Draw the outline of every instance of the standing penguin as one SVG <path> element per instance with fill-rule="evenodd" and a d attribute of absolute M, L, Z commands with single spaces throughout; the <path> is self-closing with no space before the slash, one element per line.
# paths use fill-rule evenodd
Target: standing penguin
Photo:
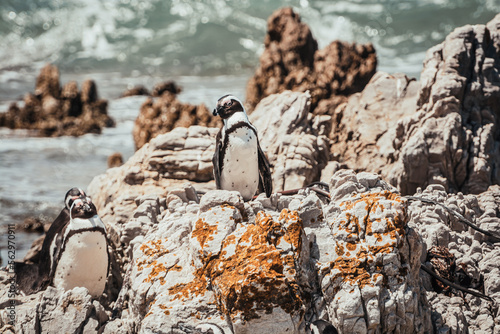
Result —
<path fill-rule="evenodd" d="M 72 188 L 65 194 L 65 207 L 52 224 L 45 238 L 40 255 L 39 270 L 39 276 L 41 280 L 42 288 L 50 285 L 67 290 L 77 287 L 86 287 L 93 298 L 100 297 L 104 290 L 109 268 L 109 258 L 107 250 L 107 242 L 105 225 L 97 214 L 96 208 L 89 197 L 80 188 Z"/>
<path fill-rule="evenodd" d="M 213 112 L 214 117 L 218 115 L 223 119 L 224 124 L 217 135 L 215 152 L 213 158 L 214 173 L 217 189 L 232 190 L 239 191 L 245 201 L 251 200 L 258 189 L 265 192 L 268 198 L 272 192 L 272 178 L 269 163 L 260 146 L 256 129 L 250 122 L 240 100 L 231 95 L 225 95 L 218 100 L 216 107 Z"/>

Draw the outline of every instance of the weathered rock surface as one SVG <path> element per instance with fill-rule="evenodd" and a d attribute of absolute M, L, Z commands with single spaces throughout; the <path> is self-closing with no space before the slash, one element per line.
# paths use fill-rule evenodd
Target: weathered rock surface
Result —
<path fill-rule="evenodd" d="M 482 193 L 492 184 L 500 184 L 500 108 L 500 18 L 498 14 L 488 25 L 465 26 L 457 29 L 448 36 L 444 42 L 428 50 L 421 77 L 421 87 L 417 104 L 417 112 L 414 116 L 404 119 L 398 124 L 397 131 L 398 135 L 394 142 L 397 161 L 392 174 L 392 183 L 398 186 L 403 194 L 411 194 L 419 187 L 424 187 L 429 184 L 442 184 L 448 192 L 461 191 L 467 193 Z"/>
<path fill-rule="evenodd" d="M 9 308 L 3 306 L 0 312 L 0 327 L 3 333 L 53 333 L 57 332 L 66 333 L 97 333 L 108 320 L 110 315 L 97 300 L 93 300 L 86 288 L 78 287 L 68 291 L 59 290 L 49 286 L 47 290 L 28 296 L 19 296 L 15 299 L 12 299 L 16 304 L 14 308 L 14 313 L 16 317 L 15 326 L 9 326 Z M 11 301 L 1 296 L 2 305 L 8 306 Z M 0 281 L 2 281 L 9 275 L 4 271 L 2 271 Z"/>
<path fill-rule="evenodd" d="M 279 191 L 300 188 L 320 179 L 321 171 L 329 159 L 329 141 L 325 135 L 318 135 L 311 125 L 311 116 L 309 112 L 311 103 L 311 96 L 307 93 L 286 91 L 281 94 L 272 95 L 262 100 L 249 117 L 253 125 L 257 128 L 261 147 L 266 154 L 272 167 L 273 185 L 274 191 Z"/>
<path fill-rule="evenodd" d="M 139 150 L 123 165 L 119 167 L 108 169 L 105 174 L 96 177 L 89 185 L 87 191 L 96 205 L 102 220 L 106 222 L 115 244 L 119 247 L 122 236 L 132 240 L 134 235 L 141 231 L 143 235 L 147 230 L 142 230 L 140 222 L 125 224 L 139 205 L 136 199 L 142 196 L 147 203 L 154 202 L 160 197 L 164 198 L 166 188 L 182 188 L 186 180 L 197 182 L 197 190 L 205 190 L 216 187 L 212 183 L 208 185 L 209 181 L 213 178 L 212 173 L 213 166 L 211 161 L 215 146 L 216 129 L 197 126 L 192 126 L 188 129 L 184 128 L 177 128 L 170 132 L 156 137 Z M 137 217 L 148 213 L 135 213 Z M 159 204 L 155 204 L 155 210 L 159 210 Z M 161 204 L 165 206 L 165 198 Z M 196 199 L 196 193 L 191 195 Z"/>
<path fill-rule="evenodd" d="M 167 86 L 168 82 L 165 86 L 159 86 L 155 88 L 155 94 L 161 94 L 159 98 L 146 100 L 143 104 L 134 125 L 133 136 L 136 148 L 138 149 L 155 137 L 160 134 L 166 133 L 177 127 L 188 127 L 194 125 L 213 127 L 220 127 L 222 123 L 219 117 L 214 117 L 207 107 L 203 104 L 196 106 L 180 102 L 176 97 L 178 90 L 177 86 Z"/>
<path fill-rule="evenodd" d="M 265 49 L 260 58 L 260 65 L 247 85 L 246 101 L 250 112 L 264 97 L 288 90 L 303 92 L 310 91 L 313 111 L 321 100 L 328 100 L 317 113 L 325 113 L 332 114 L 336 105 L 344 100 L 339 98 L 361 91 L 375 72 L 377 62 L 374 47 L 370 44 L 364 45 L 347 43 L 335 41 L 322 50 L 318 50 L 317 42 L 313 37 L 308 26 L 300 21 L 300 16 L 290 8 L 283 8 L 276 11 L 269 17 L 266 37 L 264 43 Z"/>
<path fill-rule="evenodd" d="M 407 227 L 407 202 L 396 191 L 376 175 L 343 170 L 338 172 L 332 180 L 332 202 L 326 205 L 313 191 L 305 190 L 294 196 L 273 195 L 270 200 L 262 196 L 245 204 L 237 192 L 211 191 L 202 196 L 200 201 L 187 194 L 195 192 L 191 187 L 167 193 L 164 209 L 138 210 L 141 206 L 158 207 L 156 200 L 137 198 L 139 207 L 124 225 L 130 225 L 140 219 L 146 228 L 122 242 L 131 245 L 132 268 L 128 290 L 122 292 L 126 296 L 128 308 L 123 310 L 121 318 L 105 326 L 127 319 L 133 322 L 132 327 L 143 333 L 176 330 L 181 323 L 193 326 L 206 322 L 215 323 L 229 333 L 267 332 L 280 333 L 305 333 L 305 321 L 320 317 L 330 321 L 343 331 L 364 333 L 397 330 L 408 333 L 430 331 L 430 311 L 419 283 L 421 244 L 418 235 Z M 138 211 L 149 213 L 138 217 Z"/>
<path fill-rule="evenodd" d="M 380 332 L 421 333 L 430 330 L 430 311 L 420 286 L 419 272 L 420 264 L 421 245 L 419 237 L 414 230 L 407 228 L 407 201 L 398 194 L 396 190 L 374 174 L 362 173 L 356 175 L 352 170 L 341 170 L 335 174 L 330 183 L 332 201 L 325 209 L 325 221 L 331 232 L 329 238 L 320 242 L 318 263 L 321 289 L 326 303 L 326 312 L 334 324 L 343 333 L 371 333 Z"/>
<path fill-rule="evenodd" d="M 333 158 L 344 164 L 349 168 L 359 171 L 366 171 L 384 175 L 390 171 L 388 167 L 394 160 L 395 150 L 392 143 L 398 137 L 396 131 L 398 122 L 402 117 L 414 115 L 416 108 L 416 102 L 418 95 L 419 84 L 414 79 L 410 79 L 403 74 L 390 75 L 383 72 L 377 72 L 372 78 L 363 91 L 350 96 L 347 102 L 336 109 L 332 122 L 332 129 L 329 135 L 331 142 L 330 150 Z"/>
<path fill-rule="evenodd" d="M 14 102 L 6 113 L 0 113 L 0 127 L 7 127 L 13 129 L 27 129 L 36 130 L 36 134 L 42 136 L 61 136 L 65 135 L 78 136 L 88 133 L 101 133 L 103 127 L 114 127 L 114 120 L 107 113 L 107 100 L 99 99 L 96 84 L 91 80 L 84 81 L 80 92 L 76 82 L 70 81 L 61 88 L 59 81 L 59 72 L 56 66 L 48 64 L 41 71 L 36 83 L 35 94 L 29 93 L 24 97 L 24 104 L 21 108 Z"/>
<path fill-rule="evenodd" d="M 421 261 L 424 262 L 427 250 L 436 246 L 445 246 L 455 258 L 457 268 L 461 268 L 470 279 L 469 285 L 495 300 L 494 304 L 480 298 L 465 294 L 455 292 L 449 296 L 432 291 L 429 276 L 425 273 L 421 273 L 422 282 L 427 291 L 427 298 L 433 310 L 432 319 L 435 330 L 452 333 L 498 333 L 500 329 L 500 317 L 497 306 L 500 299 L 500 263 L 498 259 L 500 252 L 500 247 L 498 243 L 494 244 L 489 237 L 467 226 L 458 219 L 456 215 L 449 212 L 446 208 L 453 210 L 483 229 L 487 231 L 499 234 L 500 230 L 500 189 L 498 185 L 492 186 L 485 192 L 479 195 L 448 194 L 443 185 L 430 185 L 423 192 L 418 192 L 415 196 L 435 201 L 443 205 L 413 201 L 409 205 L 409 216 L 408 225 L 416 230 L 422 238 L 423 251 Z"/>

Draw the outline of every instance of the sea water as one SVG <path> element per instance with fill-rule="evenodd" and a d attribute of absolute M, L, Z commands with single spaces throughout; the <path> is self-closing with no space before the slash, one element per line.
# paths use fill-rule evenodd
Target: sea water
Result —
<path fill-rule="evenodd" d="M 291 6 L 300 14 L 303 22 L 309 25 L 321 49 L 336 39 L 354 42 L 374 44 L 378 59 L 378 69 L 390 73 L 401 72 L 418 79 L 426 50 L 442 41 L 454 28 L 468 24 L 485 24 L 500 11 L 500 2 L 496 0 L 386 0 L 324 1 L 291 0 L 287 1 L 255 0 L 154 0 L 150 1 L 128 0 L 1 0 L 0 8 L 0 112 L 7 110 L 10 103 L 21 100 L 25 93 L 34 91 L 35 80 L 41 67 L 49 62 L 59 66 L 62 84 L 74 79 L 80 84 L 87 78 L 95 80 L 101 97 L 109 100 L 108 112 L 117 122 L 116 127 L 104 129 L 101 135 L 88 134 L 80 137 L 41 138 L 31 137 L 28 131 L 0 129 L 0 256 L 6 264 L 7 224 L 19 224 L 29 217 L 53 220 L 63 207 L 63 198 L 67 190 L 75 186 L 85 189 L 94 176 L 105 172 L 107 156 L 118 151 L 127 159 L 134 153 L 134 145 L 131 133 L 133 124 L 145 97 L 118 98 L 124 90 L 140 84 L 150 89 L 158 82 L 172 80 L 184 88 L 178 99 L 193 104 L 205 103 L 212 110 L 218 97 L 230 93 L 244 98 L 246 83 L 258 64 L 269 15 L 280 7 Z M 28 234 L 18 231 L 16 235 L 18 261 L 23 257 L 38 234 Z"/>

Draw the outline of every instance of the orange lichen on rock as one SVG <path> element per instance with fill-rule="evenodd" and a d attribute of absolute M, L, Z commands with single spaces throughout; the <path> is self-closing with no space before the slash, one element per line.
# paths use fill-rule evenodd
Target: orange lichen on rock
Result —
<path fill-rule="evenodd" d="M 180 299 L 180 300 L 193 298 L 192 297 L 204 294 L 207 290 L 207 279 L 205 273 L 205 267 L 195 270 L 194 274 L 195 278 L 191 282 L 183 284 L 177 284 L 169 288 L 169 294 L 173 296 L 172 300 Z"/>
<path fill-rule="evenodd" d="M 301 235 L 303 235 L 302 224 L 297 212 L 284 210 L 280 216 L 280 222 L 275 221 L 270 215 L 259 212 L 256 218 L 255 224 L 246 224 L 241 234 L 231 234 L 221 243 L 221 251 L 216 254 L 200 254 L 203 266 L 195 270 L 193 280 L 186 284 L 178 284 L 170 288 L 169 292 L 173 299 L 188 299 L 207 291 L 209 281 L 217 299 L 217 303 L 221 313 L 233 316 L 240 314 L 246 320 L 259 317 L 257 311 L 272 312 L 274 307 L 280 307 L 288 313 L 295 311 L 303 304 L 299 285 L 294 281 L 295 269 L 295 261 L 302 244 Z M 198 220 L 197 226 L 193 231 L 193 236 L 197 237 L 202 246 L 211 231 L 202 220 Z M 292 252 L 288 245 L 285 251 L 279 247 L 282 241 L 292 245 Z"/>
<path fill-rule="evenodd" d="M 209 241 L 213 240 L 213 236 L 212 235 L 217 229 L 217 225 L 208 225 L 203 218 L 199 218 L 196 222 L 195 227 L 193 230 L 192 235 L 194 237 L 196 237 L 202 248 L 204 247 L 206 242 Z"/>
<path fill-rule="evenodd" d="M 144 255 L 146 255 L 145 259 L 141 261 L 137 261 L 136 265 L 139 271 L 143 270 L 145 268 L 152 266 L 156 262 L 155 260 L 166 254 L 170 252 L 170 251 L 162 245 L 162 240 L 167 241 L 167 239 L 160 239 L 156 240 L 148 241 L 141 245 L 140 248 Z"/>
<path fill-rule="evenodd" d="M 348 283 L 362 287 L 366 285 L 372 285 L 381 279 L 383 265 L 374 262 L 380 261 L 377 256 L 384 254 L 397 253 L 396 249 L 405 235 L 404 228 L 407 218 L 405 205 L 396 205 L 390 202 L 403 203 L 404 199 L 397 194 L 387 191 L 373 193 L 362 194 L 355 199 L 342 202 L 338 206 L 343 210 L 336 221 L 332 222 L 332 228 L 338 231 L 334 232 L 335 244 L 335 251 L 338 256 L 336 260 L 325 264 L 320 271 L 322 275 L 331 275 L 331 280 L 335 282 L 336 290 L 340 288 L 341 283 Z M 377 232 L 374 232 L 373 223 L 377 224 Z"/>

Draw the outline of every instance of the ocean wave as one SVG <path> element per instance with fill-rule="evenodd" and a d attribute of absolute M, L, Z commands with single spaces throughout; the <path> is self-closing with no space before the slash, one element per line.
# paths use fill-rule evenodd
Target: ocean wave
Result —
<path fill-rule="evenodd" d="M 277 7 L 292 6 L 302 15 L 303 21 L 309 25 L 321 48 L 336 39 L 366 43 L 371 41 L 377 49 L 381 68 L 389 71 L 410 72 L 417 75 L 424 50 L 440 42 L 455 27 L 468 23 L 485 23 L 500 11 L 500 4 L 492 0 L 458 1 L 451 0 L 399 1 L 380 2 L 367 0 L 330 2 L 322 1 L 292 0 L 280 2 L 239 0 L 229 2 L 221 0 L 176 0 L 162 1 L 112 0 L 68 1 L 52 0 L 4 1 L 0 6 L 0 14 L 3 22 L 0 26 L 0 44 L 9 46 L 0 50 L 0 70 L 22 67 L 39 68 L 43 63 L 51 62 L 68 71 L 76 72 L 113 70 L 128 73 L 136 69 L 144 74 L 162 73 L 166 75 L 217 75 L 247 72 L 256 66 L 266 30 L 266 19 Z"/>

